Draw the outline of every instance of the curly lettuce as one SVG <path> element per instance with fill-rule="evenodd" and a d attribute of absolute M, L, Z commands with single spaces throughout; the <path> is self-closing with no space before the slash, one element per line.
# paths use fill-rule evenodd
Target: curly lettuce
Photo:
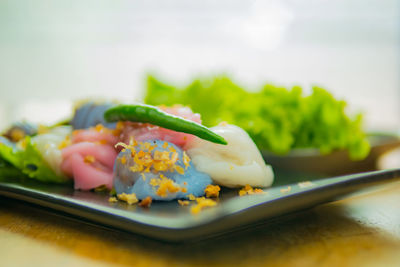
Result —
<path fill-rule="evenodd" d="M 40 152 L 37 150 L 36 146 L 31 140 L 29 136 L 28 136 L 16 145 L 10 142 L 5 141 L 4 139 L 0 139 L 0 161 L 5 162 L 3 166 L 7 166 L 7 170 L 3 171 L 11 171 L 11 165 L 12 166 L 21 173 L 33 179 L 39 180 L 45 182 L 63 183 L 67 181 L 65 177 L 61 177 L 56 175 L 54 171 L 50 168 L 46 161 L 42 157 Z M 13 173 L 16 173 L 15 169 Z"/>
<path fill-rule="evenodd" d="M 207 126 L 213 126 L 223 121 L 237 125 L 246 130 L 260 149 L 269 151 L 276 154 L 283 155 L 296 148 L 318 148 L 322 154 L 328 154 L 335 150 L 347 149 L 352 160 L 361 160 L 368 155 L 370 148 L 366 135 L 362 129 L 362 115 L 358 114 L 352 118 L 345 113 L 346 102 L 342 100 L 337 100 L 325 89 L 313 86 L 311 95 L 305 96 L 301 87 L 297 86 L 290 89 L 267 84 L 258 92 L 249 92 L 236 84 L 226 76 L 215 77 L 211 79 L 197 79 L 182 89 L 162 82 L 152 76 L 148 76 L 145 103 L 153 105 L 165 105 L 182 104 L 190 106 L 195 111 L 202 115 L 203 124 Z"/>

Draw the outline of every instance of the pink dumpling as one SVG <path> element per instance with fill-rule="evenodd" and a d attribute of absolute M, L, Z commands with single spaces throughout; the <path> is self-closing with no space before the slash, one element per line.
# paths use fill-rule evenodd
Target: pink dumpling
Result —
<path fill-rule="evenodd" d="M 97 144 L 89 142 L 82 142 L 75 144 L 71 145 L 63 149 L 62 152 L 63 158 L 67 159 L 69 157 L 74 154 L 79 154 L 84 157 L 87 156 L 93 156 L 95 159 L 97 161 L 109 168 L 112 169 L 114 165 L 114 162 L 117 156 L 117 153 L 113 147 L 109 145 L 105 145 Z"/>
<path fill-rule="evenodd" d="M 99 131 L 94 128 L 89 128 L 91 129 L 80 130 L 76 130 L 74 131 L 71 139 L 72 143 L 77 143 L 85 141 L 92 142 L 101 142 L 106 143 L 111 145 L 115 145 L 118 141 L 118 137 L 113 135 L 109 129 L 105 129 L 104 131 Z"/>
<path fill-rule="evenodd" d="M 111 130 L 99 127 L 100 131 L 96 128 L 75 131 L 71 139 L 72 144 L 62 149 L 62 154 L 63 160 L 61 166 L 62 171 L 67 175 L 73 177 L 75 185 L 75 189 L 88 190 L 104 185 L 110 189 L 112 188 L 113 170 L 114 163 L 117 156 L 117 152 L 114 147 L 114 146 L 118 141 L 117 137 L 112 134 Z"/>
<path fill-rule="evenodd" d="M 70 161 L 71 160 L 72 171 L 74 179 L 74 189 L 88 190 L 104 185 L 111 190 L 113 183 L 113 174 L 112 170 L 105 172 L 107 171 L 97 169 L 93 166 L 84 162 L 84 158 L 80 155 L 76 153 L 76 154 L 71 155 Z"/>

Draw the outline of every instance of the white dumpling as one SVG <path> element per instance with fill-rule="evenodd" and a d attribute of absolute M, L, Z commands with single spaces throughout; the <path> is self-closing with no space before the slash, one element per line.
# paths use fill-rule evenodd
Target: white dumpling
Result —
<path fill-rule="evenodd" d="M 258 149 L 248 134 L 241 128 L 234 125 L 221 125 L 210 128 L 216 133 L 225 138 L 229 145 L 221 145 L 213 143 L 197 138 L 191 144 L 187 152 L 196 168 L 200 171 L 209 174 L 216 184 L 222 185 L 228 187 L 240 187 L 248 184 L 254 187 L 268 187 L 273 183 L 274 175 L 271 166 L 266 165 Z"/>
<path fill-rule="evenodd" d="M 50 130 L 48 133 L 40 134 L 32 138 L 32 142 L 34 143 L 41 154 L 43 158 L 48 164 L 51 169 L 59 176 L 63 176 L 61 169 L 62 157 L 61 150 L 59 147 L 62 142 L 71 134 L 72 130 L 71 126 L 60 126 Z"/>

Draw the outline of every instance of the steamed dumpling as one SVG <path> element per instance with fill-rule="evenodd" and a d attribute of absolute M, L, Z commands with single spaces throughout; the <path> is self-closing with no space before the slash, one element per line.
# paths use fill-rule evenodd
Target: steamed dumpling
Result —
<path fill-rule="evenodd" d="M 32 142 L 34 143 L 41 154 L 43 158 L 48 164 L 51 169 L 59 176 L 64 176 L 60 168 L 62 160 L 62 155 L 60 147 L 61 143 L 71 134 L 72 130 L 71 126 L 60 126 L 50 130 L 48 133 L 40 134 L 32 138 Z"/>
<path fill-rule="evenodd" d="M 109 103 L 103 103 L 101 104 L 93 102 L 87 102 L 76 109 L 74 116 L 71 121 L 71 126 L 72 124 L 73 129 L 85 129 L 96 126 L 96 125 L 101 124 L 107 128 L 114 129 L 117 123 L 109 123 L 104 120 L 104 112 L 115 104 Z"/>
<path fill-rule="evenodd" d="M 274 175 L 271 166 L 266 165 L 259 151 L 254 143 L 247 133 L 241 128 L 234 125 L 221 125 L 210 128 L 216 133 L 224 137 L 229 145 L 221 145 L 213 143 L 197 138 L 192 142 L 187 152 L 191 158 L 194 165 L 198 171 L 209 174 L 215 183 L 221 185 L 228 187 L 240 187 L 248 184 L 254 187 L 268 187 L 273 183 Z"/>
<path fill-rule="evenodd" d="M 174 199 L 187 198 L 191 195 L 198 197 L 204 195 L 204 191 L 208 185 L 212 182 L 210 177 L 206 174 L 198 171 L 193 165 L 189 158 L 182 149 L 172 143 L 159 140 L 148 140 L 140 143 L 134 147 L 134 157 L 131 148 L 120 152 L 114 166 L 114 187 L 117 193 L 135 194 L 139 200 L 144 199 L 149 196 L 154 200 L 170 200 Z M 142 163 L 147 165 L 148 171 L 141 170 Z"/>

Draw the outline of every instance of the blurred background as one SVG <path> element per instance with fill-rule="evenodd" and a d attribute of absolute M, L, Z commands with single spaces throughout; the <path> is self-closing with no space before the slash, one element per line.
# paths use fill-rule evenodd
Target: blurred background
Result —
<path fill-rule="evenodd" d="M 393 131 L 400 131 L 400 0 L 341 0 L 223 1 L 194 1 L 182 0 L 160 1 L 100 1 L 0 0 L 0 127 L 4 128 L 12 121 L 25 118 L 37 122 L 53 122 L 70 114 L 72 101 L 85 97 L 98 96 L 128 101 L 142 99 L 144 90 L 146 74 L 150 72 L 169 82 L 185 85 L 199 75 L 227 74 L 244 87 L 255 90 L 266 82 L 284 86 L 301 85 L 307 90 L 312 85 L 320 85 L 331 91 L 336 97 L 346 99 L 349 103 L 352 111 L 365 111 L 366 128 Z"/>

